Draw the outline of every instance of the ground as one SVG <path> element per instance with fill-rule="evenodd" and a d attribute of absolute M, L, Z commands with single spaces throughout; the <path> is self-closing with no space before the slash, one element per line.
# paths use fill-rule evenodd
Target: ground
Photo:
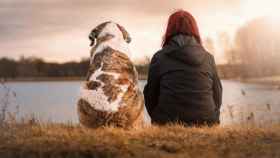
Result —
<path fill-rule="evenodd" d="M 263 128 L 251 127 L 240 127 L 234 126 L 230 127 L 195 127 L 189 128 L 178 125 L 171 125 L 162 127 L 154 126 L 145 129 L 135 130 L 127 130 L 110 127 L 95 129 L 87 129 L 76 125 L 54 124 L 47 124 L 43 125 L 35 124 L 21 124 L 19 125 L 5 125 L 0 128 L 0 157 L 3 158 L 21 157 L 25 158 L 32 157 L 39 157 L 43 158 L 56 157 L 82 158 L 95 157 L 118 157 L 122 158 L 129 157 L 143 157 L 147 158 L 176 157 L 193 158 L 197 157 L 201 158 L 205 157 L 210 158 L 214 157 L 233 158 L 239 157 L 243 158 L 270 157 L 280 157 L 280 125 Z"/>

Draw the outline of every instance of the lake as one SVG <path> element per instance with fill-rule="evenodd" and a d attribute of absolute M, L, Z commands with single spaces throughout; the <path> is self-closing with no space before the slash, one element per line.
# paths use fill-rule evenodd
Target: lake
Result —
<path fill-rule="evenodd" d="M 62 123 L 68 122 L 77 123 L 78 120 L 76 108 L 76 104 L 79 94 L 80 87 L 82 82 L 80 81 L 61 81 L 57 82 L 51 81 L 53 82 L 9 82 L 4 85 L 0 85 L 0 106 L 7 105 L 10 112 L 17 113 L 17 115 L 21 117 L 25 116 L 25 117 L 33 115 L 43 121 L 63 122 Z M 223 87 L 223 104 L 221 110 L 221 125 L 251 123 L 260 125 L 264 125 L 272 123 L 280 123 L 280 90 L 272 86 L 243 83 L 236 81 L 224 80 L 222 81 Z M 143 89 L 146 81 L 140 81 L 139 85 Z"/>

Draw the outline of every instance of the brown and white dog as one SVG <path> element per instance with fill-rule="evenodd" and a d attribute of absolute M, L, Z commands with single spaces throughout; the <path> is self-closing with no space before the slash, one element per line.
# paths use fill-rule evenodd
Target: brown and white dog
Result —
<path fill-rule="evenodd" d="M 91 41 L 92 51 L 91 49 L 90 67 L 88 72 L 87 79 L 81 90 L 81 96 L 78 102 L 78 113 L 81 124 L 87 127 L 95 128 L 108 125 L 125 128 L 137 128 L 149 125 L 150 124 L 150 120 L 144 104 L 144 98 L 138 86 L 138 74 L 133 64 L 130 59 L 130 54 L 129 45 L 131 39 L 127 31 L 121 26 L 113 22 L 106 22 L 99 25 L 90 33 L 89 37 Z"/>

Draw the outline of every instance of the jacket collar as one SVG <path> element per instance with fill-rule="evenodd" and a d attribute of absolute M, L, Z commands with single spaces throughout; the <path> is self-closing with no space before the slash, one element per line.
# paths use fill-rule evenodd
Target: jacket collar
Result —
<path fill-rule="evenodd" d="M 168 41 L 168 45 L 173 46 L 181 47 L 188 46 L 200 46 L 200 45 L 197 41 L 194 36 L 185 35 L 181 34 L 173 36 L 169 42 Z"/>
<path fill-rule="evenodd" d="M 179 35 L 173 37 L 163 49 L 163 54 L 165 54 L 171 58 L 181 61 L 190 65 L 200 65 L 204 62 L 206 54 L 204 49 L 196 40 L 193 36 Z"/>

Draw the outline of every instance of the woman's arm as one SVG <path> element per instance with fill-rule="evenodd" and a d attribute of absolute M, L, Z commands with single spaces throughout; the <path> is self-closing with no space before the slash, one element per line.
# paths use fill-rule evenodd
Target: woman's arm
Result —
<path fill-rule="evenodd" d="M 153 110 L 158 104 L 160 79 L 159 78 L 159 65 L 158 56 L 159 55 L 155 54 L 152 59 L 151 61 L 149 70 L 147 83 L 144 89 L 144 93 L 145 103 L 148 113 L 151 115 Z"/>
<path fill-rule="evenodd" d="M 213 90 L 214 94 L 213 95 L 216 106 L 216 110 L 219 111 L 222 104 L 222 85 L 220 79 L 218 75 L 216 66 L 215 61 L 213 56 L 211 56 L 212 65 L 213 69 Z"/>

